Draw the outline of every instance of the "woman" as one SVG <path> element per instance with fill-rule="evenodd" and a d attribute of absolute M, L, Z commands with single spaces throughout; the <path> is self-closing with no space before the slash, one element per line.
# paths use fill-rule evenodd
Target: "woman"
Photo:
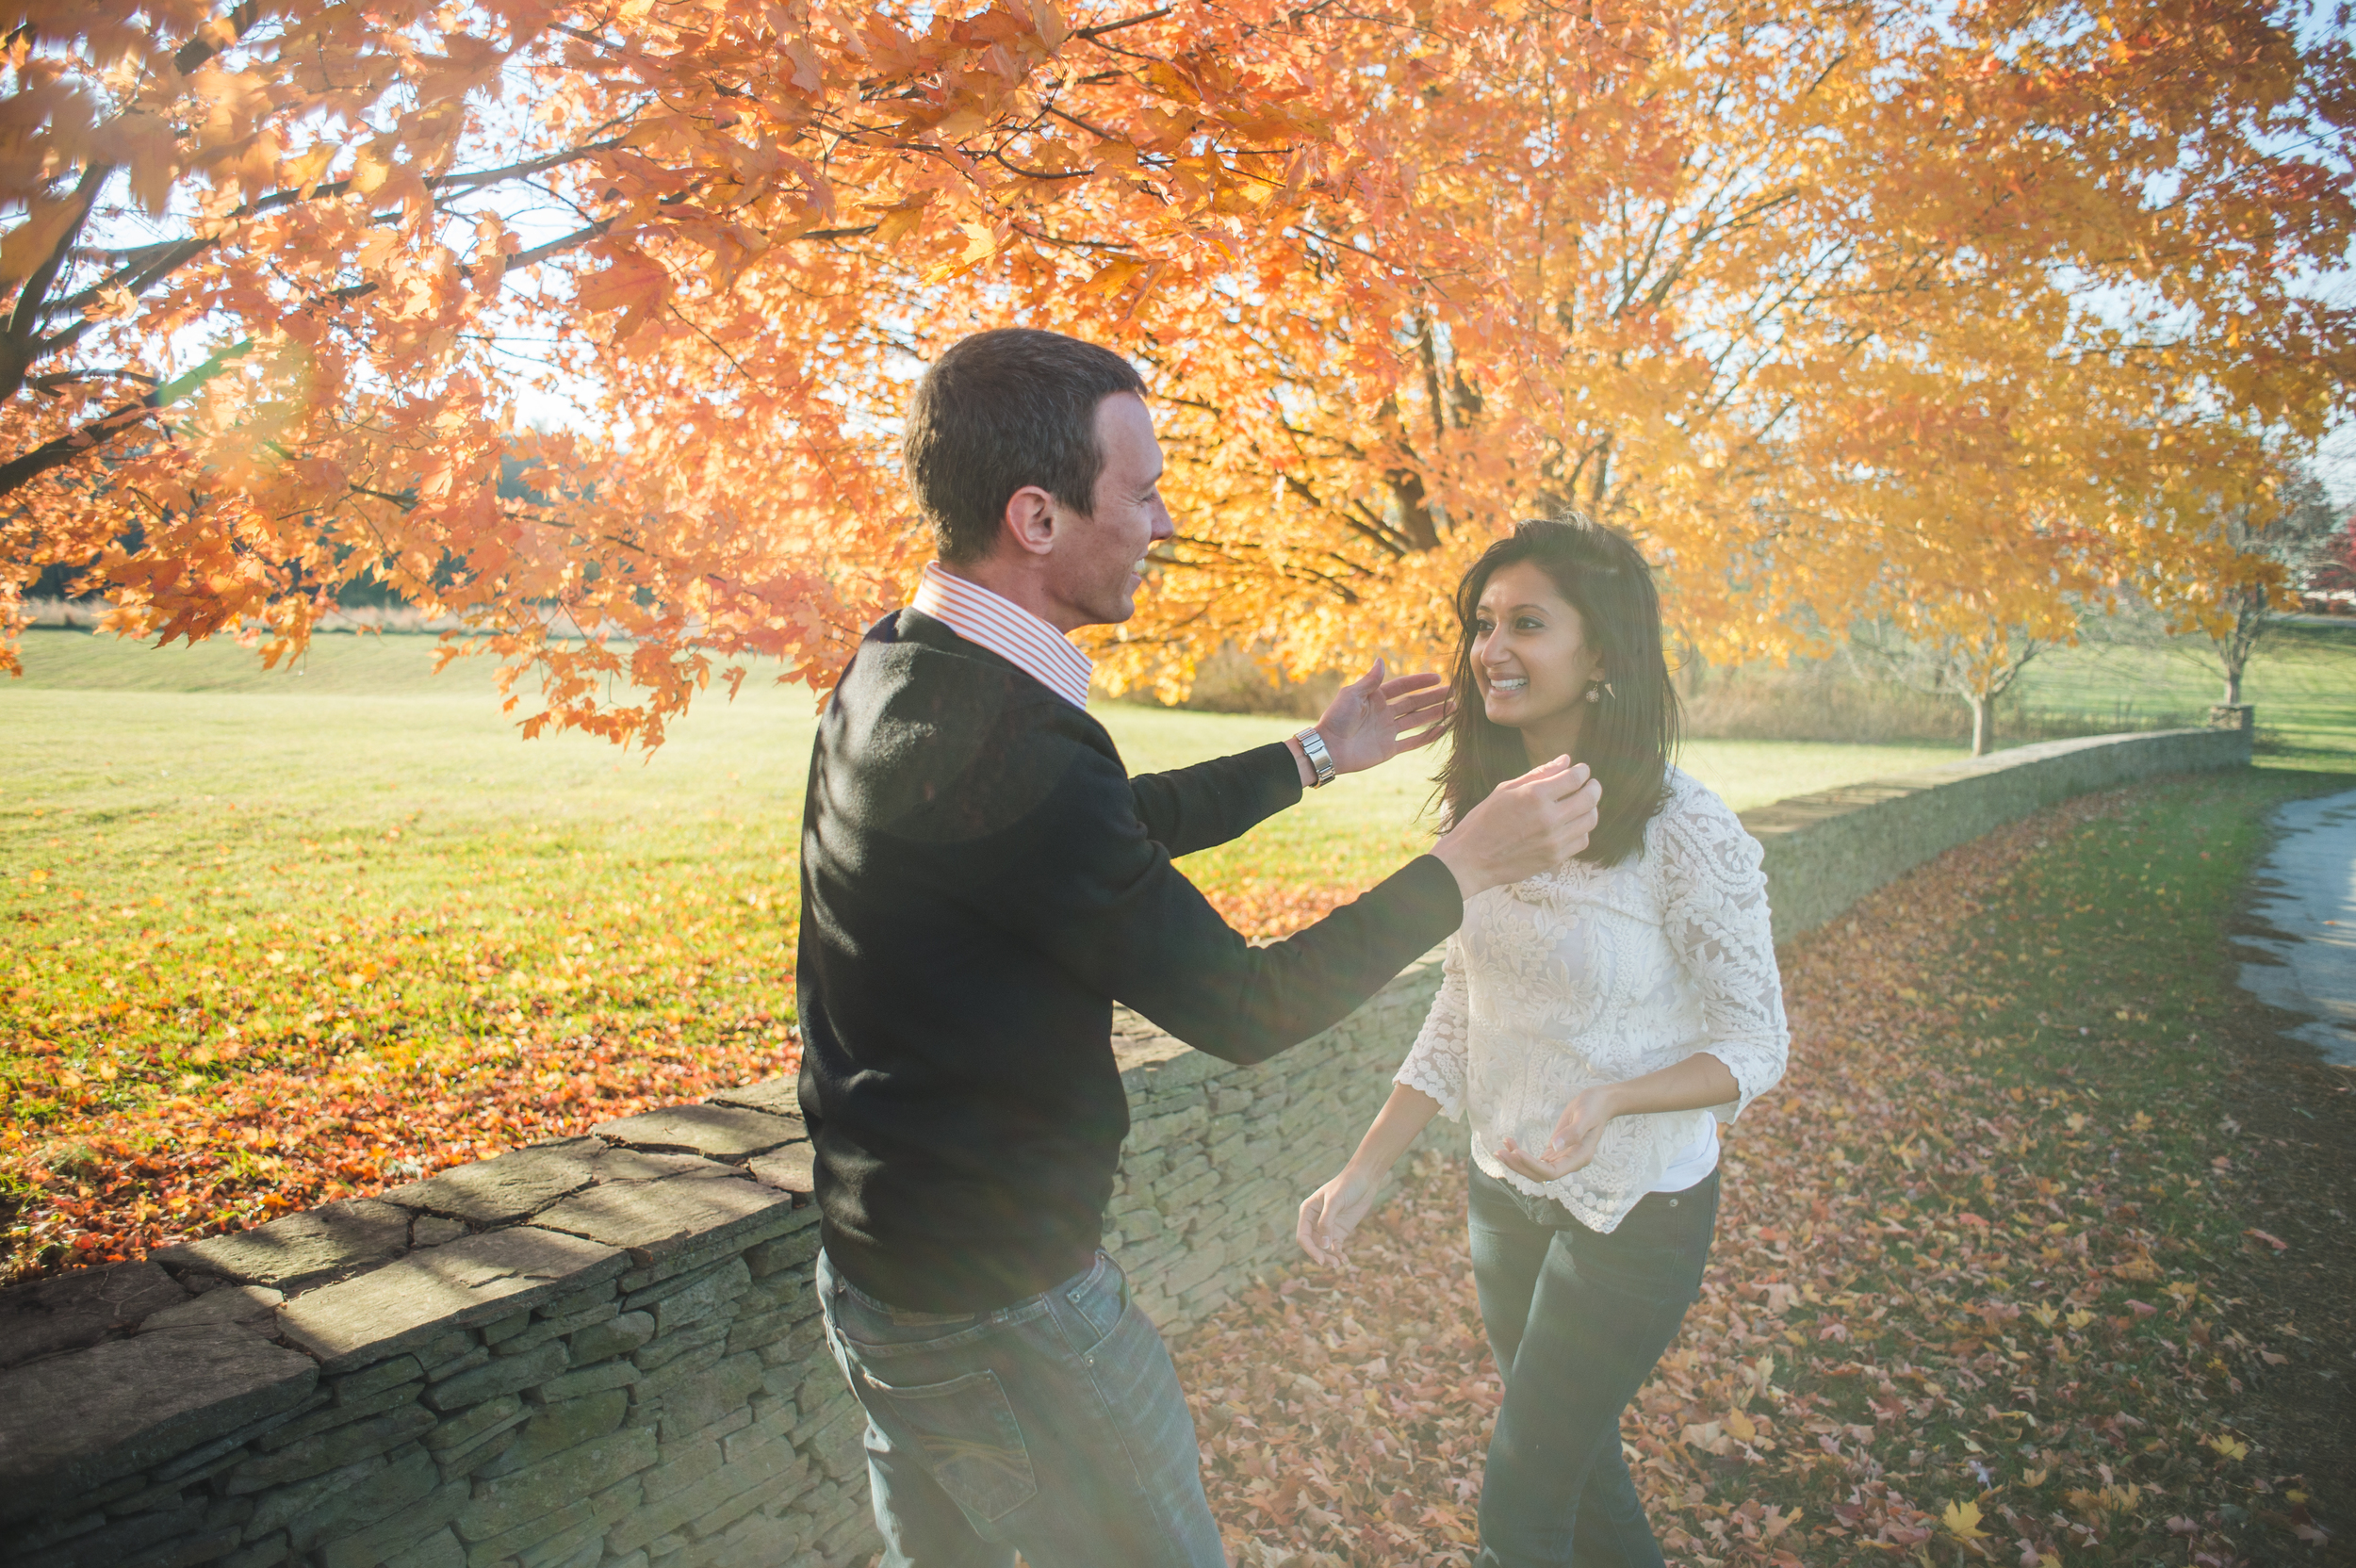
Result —
<path fill-rule="evenodd" d="M 1625 535 L 1587 521 L 1526 522 L 1481 555 L 1460 586 L 1452 752 L 1440 780 L 1450 823 L 1536 760 L 1566 754 L 1588 764 L 1603 788 L 1601 817 L 1585 851 L 1555 872 L 1474 896 L 1448 946 L 1442 988 L 1384 1105 L 1344 1170 L 1301 1205 L 1298 1238 L 1312 1257 L 1327 1263 L 1368 1209 L 1387 1169 L 1436 1114 L 1471 1118 L 1469 1234 L 1482 1320 L 1507 1390 L 1492 1439 L 1480 1513 L 1482 1568 L 1662 1563 L 1621 1452 L 1619 1417 L 1671 1342 L 1700 1285 L 1718 1200 L 1716 1129 L 1781 1077 L 1788 1041 L 1759 846 L 1718 797 L 1667 762 L 1678 731 L 1653 583 L 1645 562 Z"/>

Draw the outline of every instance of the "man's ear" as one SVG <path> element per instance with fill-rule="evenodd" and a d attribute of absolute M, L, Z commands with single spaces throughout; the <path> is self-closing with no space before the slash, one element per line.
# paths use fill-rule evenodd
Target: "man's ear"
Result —
<path fill-rule="evenodd" d="M 1042 488 L 1035 485 L 1019 488 L 1008 498 L 1002 518 L 1001 536 L 1013 547 L 1027 556 L 1043 557 L 1051 553 L 1056 531 L 1057 508 L 1053 497 Z"/>

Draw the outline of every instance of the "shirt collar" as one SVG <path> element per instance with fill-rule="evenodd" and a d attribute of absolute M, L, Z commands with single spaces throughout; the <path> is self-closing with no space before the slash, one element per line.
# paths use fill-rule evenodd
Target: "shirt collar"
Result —
<path fill-rule="evenodd" d="M 936 562 L 926 564 L 911 607 L 949 626 L 957 634 L 1005 658 L 1073 706 L 1086 710 L 1093 662 L 1054 627 L 1015 602 L 955 574 Z"/>

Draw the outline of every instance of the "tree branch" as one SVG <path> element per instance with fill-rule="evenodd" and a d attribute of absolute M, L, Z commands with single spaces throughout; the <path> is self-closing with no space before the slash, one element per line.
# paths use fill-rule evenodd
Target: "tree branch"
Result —
<path fill-rule="evenodd" d="M 310 200 L 339 198 L 351 192 L 350 179 L 322 182 L 307 190 L 291 189 L 273 192 L 227 214 L 215 235 L 164 242 L 121 253 L 122 265 L 106 278 L 45 308 L 43 315 L 56 316 L 78 312 L 96 301 L 103 289 L 119 284 L 136 297 L 171 272 L 218 245 L 232 223 Z M 617 137 L 495 169 L 423 177 L 421 184 L 431 192 L 462 191 L 536 174 L 624 145 Z M 42 351 L 70 340 L 63 334 Z"/>
<path fill-rule="evenodd" d="M 159 386 L 138 402 L 121 407 L 0 465 L 0 496 L 9 495 L 43 474 L 76 460 L 198 389 L 252 349 L 254 341 L 248 337 L 219 351 L 188 373 Z"/>
<path fill-rule="evenodd" d="M 1074 30 L 1071 36 L 1077 39 L 1092 40 L 1116 32 L 1153 21 L 1172 13 L 1175 6 L 1164 6 L 1156 9 L 1129 18 Z"/>
<path fill-rule="evenodd" d="M 260 16 L 262 8 L 257 0 L 249 0 L 231 10 L 226 18 L 200 27 L 198 35 L 174 54 L 173 69 L 182 76 L 189 74 L 240 39 Z"/>
<path fill-rule="evenodd" d="M 42 302 L 88 218 L 101 189 L 117 170 L 114 164 L 93 163 L 86 167 L 71 200 L 77 209 L 63 227 L 50 252 L 25 275 L 15 308 L 0 339 L 0 402 L 13 397 L 22 388 L 25 375 L 43 348 L 35 332 L 46 313 Z"/>

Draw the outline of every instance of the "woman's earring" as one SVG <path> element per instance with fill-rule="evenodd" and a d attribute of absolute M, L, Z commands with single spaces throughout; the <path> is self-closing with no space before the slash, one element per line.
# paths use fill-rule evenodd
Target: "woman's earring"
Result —
<path fill-rule="evenodd" d="M 1603 682 L 1595 682 L 1590 685 L 1585 694 L 1585 700 L 1592 704 L 1600 702 L 1607 688 Z"/>

